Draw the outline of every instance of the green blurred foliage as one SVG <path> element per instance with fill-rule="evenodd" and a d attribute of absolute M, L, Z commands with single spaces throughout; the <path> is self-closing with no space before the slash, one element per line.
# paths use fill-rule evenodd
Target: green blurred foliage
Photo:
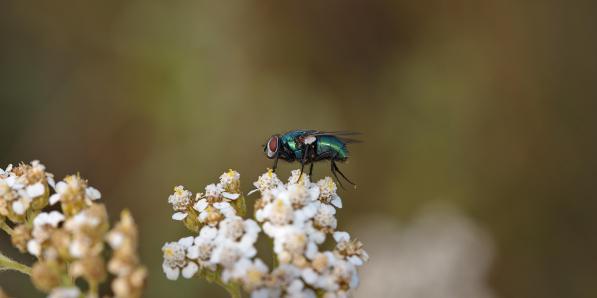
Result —
<path fill-rule="evenodd" d="M 229 167 L 240 171 L 245 191 L 270 163 L 259 148 L 271 134 L 295 128 L 362 131 L 365 142 L 351 147 L 352 160 L 341 168 L 360 185 L 357 191 L 343 191 L 345 207 L 339 215 L 341 226 L 356 225 L 361 213 L 405 218 L 427 201 L 446 200 L 459 206 L 491 232 L 498 247 L 490 282 L 501 297 L 597 297 L 596 177 L 597 75 L 596 6 L 594 2 L 520 1 L 258 1 L 107 1 L 54 1 L 49 2 L 5 1 L 0 4 L 0 106 L 4 125 L 0 133 L 0 162 L 4 164 L 40 159 L 59 177 L 78 171 L 102 192 L 113 220 L 122 208 L 130 207 L 141 228 L 141 254 L 151 273 L 146 297 L 190 297 L 225 294 L 220 289 L 201 281 L 167 282 L 161 271 L 161 245 L 187 233 L 171 220 L 166 198 L 177 183 L 199 191 Z M 39 297 L 25 277 L 0 272 L 0 285 L 17 297 Z M 15 257 L 19 254 L 7 246 L 8 239 L 2 234 L 0 249 Z M 328 165 L 317 165 L 315 178 L 327 174 Z M 285 179 L 293 165 L 282 165 L 280 172 Z"/>

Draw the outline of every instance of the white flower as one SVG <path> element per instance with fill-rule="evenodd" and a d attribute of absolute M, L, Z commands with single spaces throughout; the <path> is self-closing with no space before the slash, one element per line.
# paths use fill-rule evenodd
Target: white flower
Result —
<path fill-rule="evenodd" d="M 282 225 L 290 223 L 293 218 L 293 209 L 290 203 L 282 198 L 279 198 L 274 200 L 271 204 L 267 204 L 263 209 L 258 219 L 259 221 L 267 220 L 276 225 Z"/>
<path fill-rule="evenodd" d="M 205 226 L 201 230 L 199 236 L 194 239 L 194 244 L 187 249 L 187 257 L 192 260 L 197 261 L 197 262 L 201 268 L 208 268 L 213 271 L 215 268 L 215 264 L 210 261 L 212 252 L 215 246 L 215 242 L 214 239 L 216 238 L 218 231 L 215 227 Z"/>
<path fill-rule="evenodd" d="M 338 208 L 342 208 L 342 203 L 341 199 L 337 194 L 337 187 L 332 178 L 326 177 L 318 181 L 317 185 L 320 191 L 320 195 L 319 198 L 323 203 L 327 203 L 332 205 Z"/>
<path fill-rule="evenodd" d="M 351 240 L 350 235 L 346 232 L 336 232 L 332 235 L 337 243 L 336 248 L 336 252 L 340 255 L 347 259 L 348 261 L 356 266 L 361 266 L 367 261 L 369 257 L 367 253 L 363 248 L 362 242 L 355 240 Z"/>
<path fill-rule="evenodd" d="M 30 254 L 37 256 L 41 256 L 42 246 L 43 243 L 50 238 L 52 230 L 57 228 L 60 222 L 64 221 L 64 215 L 57 211 L 52 211 L 48 213 L 44 212 L 39 214 L 34 218 L 33 222 L 33 226 L 32 235 L 33 239 L 30 239 L 27 244 L 27 249 Z"/>
<path fill-rule="evenodd" d="M 291 175 L 288 179 L 288 185 L 294 184 L 298 184 L 302 185 L 306 187 L 310 187 L 311 183 L 309 175 L 303 172 L 301 176 L 301 174 L 301 170 L 300 169 L 296 169 L 296 170 L 291 171 Z M 299 180 L 299 176 L 300 174 L 300 178 Z"/>
<path fill-rule="evenodd" d="M 228 282 L 230 279 L 235 280 L 239 280 L 247 291 L 251 291 L 263 285 L 264 283 L 264 279 L 268 273 L 268 268 L 260 259 L 256 259 L 252 261 L 248 259 L 242 259 L 237 262 L 232 270 L 226 271 L 222 278 L 224 282 Z"/>
<path fill-rule="evenodd" d="M 205 196 L 208 197 L 218 198 L 221 197 L 222 193 L 224 190 L 221 185 L 211 184 L 210 184 L 205 187 Z"/>
<path fill-rule="evenodd" d="M 336 209 L 330 205 L 324 204 L 320 204 L 320 205 L 314 217 L 314 224 L 318 227 L 324 229 L 335 229 L 337 226 L 337 221 L 335 217 Z"/>
<path fill-rule="evenodd" d="M 72 176 L 67 176 L 64 180 L 59 182 L 55 184 L 55 189 L 56 193 L 49 197 L 49 204 L 53 205 L 60 201 L 77 200 L 84 200 L 88 206 L 92 201 L 97 200 L 101 198 L 101 194 L 96 188 L 88 186 L 86 182 L 79 177 L 74 175 L 70 175 Z"/>
<path fill-rule="evenodd" d="M 49 295 L 48 298 L 77 298 L 81 296 L 81 294 L 80 290 L 76 287 L 62 287 L 60 288 L 54 288 Z"/>
<path fill-rule="evenodd" d="M 194 241 L 194 237 L 186 237 L 181 239 L 177 242 L 170 242 L 165 244 L 162 249 L 163 253 L 164 260 L 162 267 L 168 279 L 175 280 L 179 277 L 181 268 L 183 268 L 183 276 L 188 279 L 187 275 L 193 272 L 193 268 L 197 265 L 192 262 L 188 262 L 186 259 L 187 249 L 190 248 Z"/>
<path fill-rule="evenodd" d="M 219 178 L 220 180 L 220 184 L 223 186 L 225 186 L 233 184 L 239 182 L 240 178 L 240 174 L 237 172 L 233 170 L 230 170 L 220 176 Z"/>
<path fill-rule="evenodd" d="M 174 188 L 174 194 L 170 195 L 168 199 L 168 203 L 172 205 L 173 210 L 177 211 L 172 216 L 172 220 L 181 220 L 185 219 L 188 214 L 186 211 L 191 203 L 191 198 L 192 194 L 189 190 L 185 190 L 183 186 L 179 185 Z"/>
<path fill-rule="evenodd" d="M 262 193 L 266 192 L 265 191 L 274 189 L 279 186 L 283 184 L 274 172 L 270 169 L 266 173 L 260 176 L 257 181 L 252 184 L 256 187 L 256 189 L 248 193 L 251 194 L 257 190 Z"/>

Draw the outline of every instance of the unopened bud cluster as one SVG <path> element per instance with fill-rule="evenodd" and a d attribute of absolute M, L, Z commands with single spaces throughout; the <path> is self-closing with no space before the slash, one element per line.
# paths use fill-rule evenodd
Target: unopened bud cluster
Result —
<path fill-rule="evenodd" d="M 139 263 L 137 253 L 137 229 L 129 213 L 123 212 L 120 222 L 111 231 L 105 206 L 97 201 L 101 198 L 101 193 L 78 175 L 67 176 L 61 181 L 55 182 L 52 174 L 48 173 L 40 162 L 35 161 L 28 164 L 0 169 L 0 227 L 10 235 L 13 246 L 24 253 L 28 253 L 36 257 L 36 261 L 30 269 L 13 261 L 0 264 L 0 269 L 14 269 L 29 274 L 36 288 L 52 297 L 99 297 L 98 289 L 100 284 L 108 280 L 108 272 L 115 276 L 112 283 L 112 289 L 115 297 L 140 297 L 147 271 Z M 106 261 L 105 256 L 106 242 L 112 249 L 112 256 Z M 76 285 L 79 279 L 84 280 L 86 285 L 85 289 L 79 289 Z"/>
<path fill-rule="evenodd" d="M 328 177 L 315 183 L 310 181 L 309 176 L 297 170 L 293 171 L 287 183 L 283 183 L 270 169 L 253 184 L 261 195 L 255 202 L 254 219 L 245 219 L 245 199 L 239 188 L 241 175 L 231 170 L 221 175 L 219 184 L 209 184 L 203 192 L 193 197 L 191 192 L 180 186 L 175 187 L 174 192 L 168 199 L 174 210 L 173 219 L 184 221 L 185 226 L 198 234 L 164 244 L 162 249 L 164 257 L 163 270 L 168 278 L 174 280 L 181 275 L 185 278 L 200 277 L 216 282 L 226 288 L 232 296 L 238 297 L 241 288 L 253 297 L 348 297 L 359 284 L 357 268 L 369 259 L 361 242 L 351 238 L 347 232 L 337 230 L 336 210 L 342 207 L 342 200 L 337 194 L 336 184 Z M 255 244 L 261 231 L 273 241 L 274 263 L 271 269 L 259 257 Z M 331 251 L 321 248 L 329 235 L 336 243 Z"/>

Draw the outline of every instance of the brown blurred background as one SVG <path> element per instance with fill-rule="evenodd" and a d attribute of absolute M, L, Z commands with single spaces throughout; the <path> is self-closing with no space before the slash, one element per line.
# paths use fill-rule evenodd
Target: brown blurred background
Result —
<path fill-rule="evenodd" d="M 597 141 L 597 58 L 597 6 L 594 2 L 534 1 L 282 1 L 103 1 L 3 1 L 0 5 L 0 105 L 3 127 L 0 133 L 0 164 L 39 159 L 59 178 L 78 171 L 100 190 L 114 220 L 121 208 L 130 207 L 141 228 L 141 254 L 151 273 L 146 297 L 175 297 L 224 296 L 223 290 L 199 280 L 168 282 L 161 271 L 161 245 L 187 234 L 182 226 L 171 221 L 167 197 L 176 183 L 198 192 L 228 168 L 239 170 L 245 191 L 270 163 L 260 148 L 270 134 L 296 128 L 362 131 L 365 142 L 351 147 L 351 162 L 340 167 L 359 184 L 358 191 L 341 191 L 345 206 L 339 214 L 340 227 L 359 228 L 356 237 L 382 240 L 365 245 L 384 248 L 383 237 L 371 237 L 377 226 L 364 226 L 363 216 L 407 223 L 428 201 L 450 204 L 488 235 L 494 255 L 484 281 L 496 297 L 597 297 L 597 192 L 595 188 Z M 42 297 L 23 275 L 1 272 L 0 286 L 15 297 Z M 0 249 L 10 256 L 19 257 L 2 234 Z M 315 179 L 328 173 L 328 164 L 316 166 Z M 292 166 L 284 164 L 279 171 L 285 179 Z"/>

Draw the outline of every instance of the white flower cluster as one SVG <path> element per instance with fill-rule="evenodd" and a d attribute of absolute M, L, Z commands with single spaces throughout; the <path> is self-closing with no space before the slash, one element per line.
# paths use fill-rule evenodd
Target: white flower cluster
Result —
<path fill-rule="evenodd" d="M 342 208 L 342 202 L 337 193 L 336 185 L 329 176 L 313 184 L 307 175 L 297 170 L 293 171 L 288 183 L 284 184 L 270 169 L 253 184 L 262 196 L 255 202 L 255 220 L 244 219 L 239 216 L 243 211 L 230 205 L 224 211 L 214 205 L 237 199 L 245 202 L 239 190 L 235 189 L 233 199 L 223 193 L 230 190 L 224 183 L 239 185 L 237 172 L 233 178 L 226 174 L 222 175 L 220 184 L 206 186 L 206 194 L 196 201 L 194 205 L 200 226 L 198 236 L 183 238 L 176 242 L 166 243 L 163 248 L 164 256 L 163 269 L 169 279 L 177 279 L 181 272 L 184 278 L 191 278 L 198 273 L 209 276 L 206 272 L 217 273 L 216 278 L 226 284 L 235 283 L 240 285 L 254 297 L 348 297 L 358 285 L 357 267 L 362 265 L 369 258 L 360 241 L 352 240 L 347 232 L 337 231 L 336 208 Z M 258 253 L 254 246 L 261 229 L 257 222 L 261 223 L 264 233 L 273 240 L 273 249 L 276 261 L 271 272 L 264 262 L 254 256 Z M 332 235 L 336 242 L 335 250 L 321 250 L 320 246 L 324 243 L 328 235 Z M 213 208 L 220 215 L 200 215 L 208 208 Z"/>
<path fill-rule="evenodd" d="M 48 184 L 52 187 L 54 184 L 53 175 L 45 172 L 45 166 L 38 161 L 34 161 L 29 164 L 21 164 L 14 168 L 11 164 L 5 169 L 0 169 L 0 218 L 5 217 L 16 223 L 24 222 L 26 218 L 27 212 L 34 212 L 44 207 L 47 203 Z"/>
<path fill-rule="evenodd" d="M 56 184 L 51 174 L 45 172 L 45 167 L 37 161 L 0 170 L 0 226 L 11 238 L 12 244 L 22 252 L 27 252 L 36 257 L 36 261 L 30 270 L 31 279 L 36 288 L 52 297 L 80 297 L 80 291 L 71 281 L 81 278 L 86 281 L 88 290 L 85 297 L 97 297 L 99 285 L 108 278 L 103 254 L 109 227 L 108 216 L 104 204 L 94 202 L 101 198 L 101 194 L 78 175 L 67 176 Z M 120 254 L 112 260 L 126 260 L 137 273 L 132 279 L 131 274 L 113 273 L 119 277 L 113 281 L 119 283 L 118 289 L 125 289 L 120 291 L 115 291 L 115 297 L 140 297 L 145 278 L 145 269 L 138 264 L 136 250 L 130 249 L 122 253 L 122 249 L 114 248 Z M 125 239 L 121 240 L 129 243 L 128 248 L 136 248 L 136 236 Z M 136 227 L 129 224 L 127 230 L 129 235 L 136 235 Z M 59 210 L 43 211 L 49 205 L 59 205 Z"/>
<path fill-rule="evenodd" d="M 217 184 L 210 184 L 205 187 L 205 193 L 197 193 L 194 198 L 191 192 L 182 186 L 175 186 L 173 194 L 169 196 L 168 201 L 175 212 L 172 216 L 172 220 L 183 221 L 186 227 L 194 231 L 198 231 L 201 226 L 205 224 L 215 226 L 224 218 L 235 216 L 239 210 L 240 206 L 237 200 L 240 196 L 239 172 L 230 170 L 220 176 L 220 182 Z"/>

